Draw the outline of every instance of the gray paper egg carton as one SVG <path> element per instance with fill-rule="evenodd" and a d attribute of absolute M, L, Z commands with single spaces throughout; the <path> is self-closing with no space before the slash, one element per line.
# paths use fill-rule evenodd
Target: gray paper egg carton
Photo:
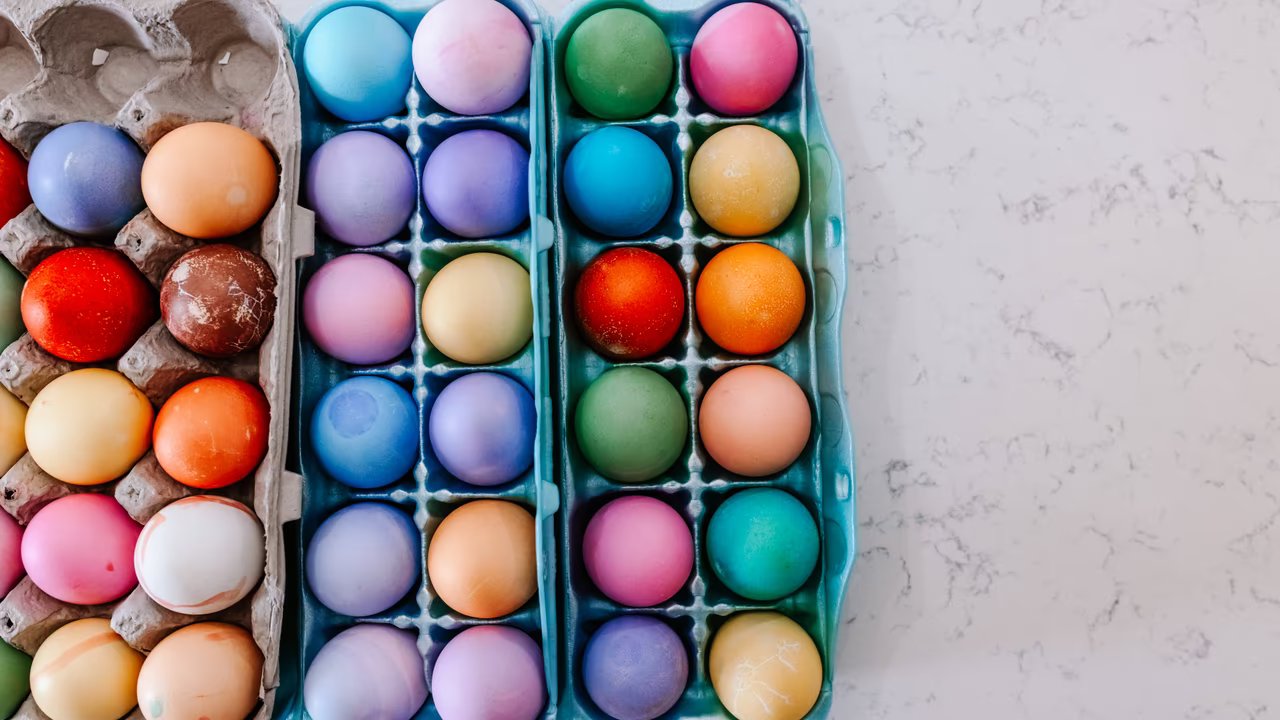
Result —
<path fill-rule="evenodd" d="M 143 390 L 157 410 L 176 389 L 203 376 L 228 375 L 260 384 L 270 402 L 271 418 L 267 457 L 252 478 L 213 493 L 241 500 L 255 510 L 266 531 L 266 578 L 250 597 L 220 614 L 188 617 L 159 607 L 139 588 L 117 603 L 89 607 L 64 604 L 43 593 L 26 577 L 0 604 L 0 637 L 31 655 L 56 628 L 83 617 L 110 617 L 114 628 L 134 647 L 146 653 L 176 627 L 216 619 L 249 628 L 265 657 L 258 719 L 270 716 L 279 679 L 279 641 L 284 599 L 281 523 L 296 516 L 298 490 L 281 481 L 287 441 L 295 278 L 292 235 L 300 145 L 297 85 L 280 20 L 267 0 L 131 0 L 127 3 L 25 0 L 0 6 L 0 134 L 26 157 L 45 134 L 63 124 L 84 120 L 113 125 L 130 135 L 145 152 L 169 130 L 196 121 L 218 121 L 242 127 L 266 143 L 277 159 L 282 174 L 276 201 L 261 225 L 229 241 L 260 253 L 277 277 L 275 326 L 258 352 L 223 361 L 196 356 L 179 345 L 158 320 L 113 366 Z M 207 243 L 173 233 L 144 209 L 111 242 L 75 238 L 54 228 L 31 206 L 0 230 L 0 251 L 24 276 L 52 252 L 75 245 L 112 245 L 126 254 L 157 288 L 171 263 L 188 250 Z M 92 488 L 69 486 L 43 473 L 27 454 L 0 479 L 0 505 L 23 525 L 47 502 L 77 492 L 110 492 L 140 524 L 173 500 L 200 493 L 167 477 L 150 451 L 122 480 Z M 0 382 L 27 404 L 50 381 L 81 366 L 50 356 L 26 334 L 0 353 Z M 45 718 L 29 697 L 15 717 Z M 128 717 L 142 717 L 136 707 Z"/>

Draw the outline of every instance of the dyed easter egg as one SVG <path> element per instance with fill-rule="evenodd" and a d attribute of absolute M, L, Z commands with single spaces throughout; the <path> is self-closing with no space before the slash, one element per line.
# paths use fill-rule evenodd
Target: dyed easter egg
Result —
<path fill-rule="evenodd" d="M 200 718 L 206 720 L 245 720 L 257 705 L 264 661 L 262 653 L 249 632 L 241 627 L 221 622 L 207 622 L 190 625 L 177 630 L 159 642 L 144 661 L 138 679 L 138 705 L 146 720 L 166 720 L 184 718 Z"/>
<path fill-rule="evenodd" d="M 658 254 L 641 248 L 617 248 L 603 253 L 592 260 L 583 271 L 576 285 L 574 299 L 576 314 L 585 340 L 598 352 L 613 360 L 639 360 L 660 352 L 673 340 L 680 329 L 685 307 L 684 287 L 674 269 Z"/>
<path fill-rule="evenodd" d="M 753 125 L 735 125 L 716 132 L 698 148 L 689 170 L 690 196 L 699 216 L 715 230 L 730 236 L 751 237 L 768 233 L 784 223 L 795 207 L 799 194 L 800 181 L 799 166 L 791 150 L 779 136 L 764 128 Z"/>
<path fill-rule="evenodd" d="M 357 247 L 368 247 L 388 241 L 404 229 L 415 208 L 417 193 L 417 181 L 412 162 L 402 146 L 379 132 L 352 131 L 337 135 L 320 146 L 310 160 L 305 187 L 307 201 L 315 213 L 319 230 L 340 242 Z"/>
<path fill-rule="evenodd" d="M 393 360 L 408 350 L 414 337 L 414 288 L 407 274 L 401 269 L 383 258 L 365 254 L 348 254 L 327 262 L 311 277 L 303 296 L 303 321 L 312 339 L 324 352 L 344 362 L 359 365 L 373 365 Z"/>
<path fill-rule="evenodd" d="M 420 23 L 414 35 L 412 52 L 415 72 L 424 89 L 433 100 L 451 112 L 463 115 L 481 115 L 499 113 L 511 107 L 524 96 L 529 86 L 532 49 L 530 33 L 521 20 L 509 9 L 495 0 L 444 0 L 430 9 Z"/>
<path fill-rule="evenodd" d="M 329 475 L 350 487 L 368 489 L 386 486 L 407 476 L 417 462 L 419 441 L 417 407 L 408 391 L 390 380 L 369 375 L 345 379 L 325 393 L 311 419 L 310 432 L 315 453 Z"/>
<path fill-rule="evenodd" d="M 0 642 L 0 717 L 11 717 L 30 693 L 30 671 L 32 658 L 4 642 Z"/>
<path fill-rule="evenodd" d="M 783 252 L 765 244 L 747 243 L 728 247 L 713 257 L 700 274 L 694 296 L 699 326 L 719 346 L 732 353 L 743 355 L 760 355 L 776 350 L 792 337 L 803 319 L 806 299 L 804 281 L 794 263 Z"/>
<path fill-rule="evenodd" d="M 0 139 L 0 227 L 21 213 L 32 202 L 28 186 L 27 176 L 28 170 L 27 164 L 22 155 L 6 142 Z"/>
<path fill-rule="evenodd" d="M 144 160 L 143 153 L 129 136 L 117 129 L 91 122 L 75 122 L 55 129 L 43 138 L 32 153 L 27 172 L 29 190 L 37 209 L 50 223 L 71 234 L 88 237 L 109 237 L 117 232 L 145 207 L 140 181 Z"/>
<path fill-rule="evenodd" d="M 461 505 L 448 514 L 437 528 L 428 545 L 428 576 L 437 595 L 453 610 L 473 618 L 490 619 L 505 616 L 519 609 L 537 593 L 537 560 L 534 519 L 527 510 L 514 503 L 496 500 L 478 500 Z"/>
<path fill-rule="evenodd" d="M 5 473 L 16 464 L 27 451 L 25 436 L 25 423 L 27 412 L 27 406 L 5 388 L 0 387 L 0 476 Z"/>
<path fill-rule="evenodd" d="M 74 363 L 95 363 L 116 358 L 125 353 L 158 317 L 155 290 L 128 258 L 116 250 L 97 247 L 73 247 L 56 252 L 43 260 L 31 272 L 22 294 L 21 309 L 23 322 L 35 341 L 50 354 Z"/>
<path fill-rule="evenodd" d="M 775 368 L 762 365 L 746 365 L 729 370 L 714 381 L 703 397 L 699 412 L 699 435 L 705 449 L 714 460 L 730 472 L 747 477 L 763 477 L 783 471 L 797 459 L 807 445 L 811 429 L 811 409 L 805 393 L 794 380 Z"/>
<path fill-rule="evenodd" d="M 506 134 L 492 130 L 478 129 L 461 132 L 446 139 L 432 151 L 424 167 L 422 186 L 424 200 L 432 217 L 450 232 L 465 238 L 492 238 L 512 232 L 526 221 L 529 215 L 528 179 L 529 175 L 529 153 L 521 144 Z"/>
<path fill-rule="evenodd" d="M 612 126 L 596 130 L 580 140 L 569 153 L 564 170 L 565 194 L 575 216 L 591 230 L 612 237 L 635 237 L 649 232 L 661 221 L 670 206 L 673 192 L 672 170 L 666 156 L 656 143 L 646 135 L 631 128 Z"/>
<path fill-rule="evenodd" d="M 248 477 L 263 460 L 267 452 L 270 418 L 270 410 L 266 397 L 257 386 L 241 380 L 225 377 L 208 377 L 193 382 L 176 391 L 160 409 L 155 421 L 154 444 L 156 459 L 168 475 L 187 486 L 200 489 L 214 489 L 228 486 Z"/>
<path fill-rule="evenodd" d="M 9 593 L 17 584 L 26 573 L 22 562 L 21 549 L 23 530 L 13 518 L 6 513 L 0 511 L 0 598 Z"/>
<path fill-rule="evenodd" d="M 666 95 L 672 79 L 674 64 L 672 51 L 661 28 L 645 14 L 630 9 L 614 8 L 594 13 L 572 31 L 565 54 L 565 74 L 571 95 L 588 113 L 607 120 L 634 119 L 652 112 Z"/>
<path fill-rule="evenodd" d="M 276 197 L 278 181 L 276 165 L 270 152 L 262 142 L 244 130 L 224 123 L 200 122 L 178 128 L 163 136 L 151 149 L 142 168 L 142 190 L 148 207 L 160 222 L 181 234 L 200 239 L 224 238 L 244 232 L 258 223 L 271 207 Z"/>
<path fill-rule="evenodd" d="M 512 627 L 491 625 L 468 628 L 451 639 L 442 650 L 435 663 L 431 679 L 434 702 L 442 720 L 470 720 L 480 718 L 501 718 L 505 720 L 533 720 L 539 717 L 547 698 L 540 647 L 528 634 Z"/>
<path fill-rule="evenodd" d="M 678 460 L 685 446 L 688 423 L 685 405 L 679 392 L 662 376 L 647 368 L 623 367 L 607 371 L 593 382 L 578 400 L 574 423 L 579 450 L 591 465 L 605 478 L 624 483 L 643 483 L 659 477 Z"/>
<path fill-rule="evenodd" d="M 276 277 L 267 263 L 256 254 L 230 244 L 215 244 L 196 248 L 184 254 L 169 269 L 161 285 L 160 299 L 161 315 L 166 327 L 178 342 L 193 352 L 210 357 L 222 358 L 257 349 L 273 326 L 276 306 Z"/>
<path fill-rule="evenodd" d="M 392 608 L 416 587 L 419 574 L 418 560 L 421 544 L 420 535 L 412 520 L 404 511 L 390 505 L 372 502 L 362 502 L 343 508 L 325 520 L 312 538 L 306 554 L 306 577 L 312 592 L 323 605 L 337 613 L 357 617 L 372 615 Z"/>
<path fill-rule="evenodd" d="M 75 621 L 63 626 L 50 635 L 38 649 L 32 661 L 30 675 L 31 693 L 38 707 L 52 720 L 116 720 L 130 711 L 137 703 L 137 681 L 144 658 L 111 629 L 110 622 L 104 618 L 89 618 Z"/>
<path fill-rule="evenodd" d="M 591 637 L 586 646 L 583 662 L 584 685 L 590 698 L 602 710 L 616 720 L 654 720 L 672 709 L 683 694 L 687 684 L 689 665 L 687 651 L 676 632 L 662 620 L 650 616 L 630 615 L 615 618 L 604 623 Z"/>
<path fill-rule="evenodd" d="M 265 560 L 265 541 L 261 524 L 248 507 L 229 499 L 208 495 L 188 497 L 169 504 L 147 522 L 136 545 L 134 563 L 140 585 L 155 602 L 173 611 L 190 615 L 206 615 L 226 609 L 247 596 L 262 578 Z"/>
<path fill-rule="evenodd" d="M 822 660 L 812 639 L 796 622 L 776 612 L 750 612 L 734 615 L 711 637 L 709 674 L 719 700 L 737 720 L 799 720 L 807 715 L 817 701 L 822 685 Z M 768 698 L 786 698 L 788 702 L 767 702 Z"/>
<path fill-rule="evenodd" d="M 26 278 L 5 259 L 0 256 L 0 351 L 19 338 L 25 331 L 21 314 L 21 296 Z"/>
<path fill-rule="evenodd" d="M 54 478 L 73 485 L 98 485 L 122 477 L 150 448 L 153 417 L 153 410 L 145 395 L 120 373 L 105 369 L 89 368 L 71 372 L 57 378 L 39 392 L 27 412 L 25 432 L 29 453 L 39 467 Z"/>
<path fill-rule="evenodd" d="M 769 109 L 783 97 L 794 78 L 798 59 L 798 45 L 795 34 L 787 20 L 776 10 L 762 3 L 744 2 L 727 6 L 713 14 L 700 28 L 692 45 L 690 57 L 690 76 L 697 94 L 713 109 L 726 115 L 753 115 Z"/>
<path fill-rule="evenodd" d="M 615 602 L 632 607 L 650 607 L 668 601 L 684 587 L 693 569 L 693 540 L 689 526 L 677 511 L 660 500 L 645 496 L 626 496 L 606 503 L 589 521 L 583 540 L 582 550 L 587 573 L 600 591 Z"/>
<path fill-rule="evenodd" d="M 707 545 L 714 574 L 734 592 L 751 600 L 772 601 L 790 595 L 800 588 L 814 571 L 819 557 L 819 541 L 817 527 L 812 516 L 800 501 L 786 491 L 770 488 L 753 488 L 732 495 L 712 515 L 708 528 Z"/>
<path fill-rule="evenodd" d="M 131 591 L 138 584 L 132 561 L 135 546 L 142 529 L 112 496 L 90 493 L 81 493 L 60 498 L 43 507 L 30 521 L 21 539 L 22 562 L 30 579 L 45 593 L 64 602 L 80 605 L 93 605 L 114 601 Z"/>
<path fill-rule="evenodd" d="M 529 272 L 516 261 L 504 255 L 482 252 L 459 256 L 438 271 L 427 286 L 422 303 L 422 322 L 430 343 L 450 359 L 466 364 L 488 364 L 504 360 L 520 351 L 532 337 L 533 311 Z"/>
<path fill-rule="evenodd" d="M 417 648 L 417 634 L 383 624 L 358 624 L 341 632 L 323 646 L 307 670 L 303 690 L 305 709 L 313 720 L 350 720 L 354 718 L 377 718 L 381 720 L 411 720 L 425 702 L 428 694 L 425 670 Z"/>
<path fill-rule="evenodd" d="M 318 101 L 325 109 L 344 120 L 354 122 L 375 120 L 402 112 L 412 80 L 412 65 L 409 33 L 387 14 L 369 7 L 347 6 L 331 11 L 319 19 L 306 36 L 302 54 L 302 69 Z"/>
<path fill-rule="evenodd" d="M 533 397 L 519 381 L 498 373 L 480 372 L 465 375 L 448 384 L 433 403 L 429 419 L 429 436 L 435 456 L 450 474 L 466 483 L 482 486 L 495 486 L 514 480 L 530 468 L 533 460 L 537 418 Z"/>

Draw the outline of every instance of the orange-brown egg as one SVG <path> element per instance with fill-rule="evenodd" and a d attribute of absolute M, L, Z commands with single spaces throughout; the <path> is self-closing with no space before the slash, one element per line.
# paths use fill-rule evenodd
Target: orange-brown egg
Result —
<path fill-rule="evenodd" d="M 515 503 L 495 500 L 479 500 L 464 504 L 445 517 L 430 540 L 428 550 L 428 576 L 435 591 L 450 608 L 468 616 L 485 619 L 501 617 L 520 609 L 536 592 L 535 523 L 530 513 Z"/>
<path fill-rule="evenodd" d="M 142 169 L 141 183 L 146 204 L 160 222 L 179 233 L 201 239 L 223 238 L 238 234 L 256 225 L 270 208 L 276 197 L 278 181 L 275 161 L 263 143 L 243 129 L 220 123 L 202 122 L 179 127 L 161 138 L 148 153 Z"/>
<path fill-rule="evenodd" d="M 732 246 L 715 255 L 701 273 L 696 290 L 695 304 L 700 327 L 717 345 L 732 353 L 743 355 L 757 355 L 771 352 L 787 342 L 800 325 L 805 307 L 805 288 L 800 272 L 787 256 L 773 247 L 758 242 Z"/>
<path fill-rule="evenodd" d="M 238 626 L 216 622 L 207 622 L 187 626 L 169 635 L 154 648 L 142 666 L 137 685 L 139 709 L 147 720 L 191 719 L 202 718 L 209 720 L 245 720 L 257 704 L 264 660 L 262 654 L 249 632 Z"/>

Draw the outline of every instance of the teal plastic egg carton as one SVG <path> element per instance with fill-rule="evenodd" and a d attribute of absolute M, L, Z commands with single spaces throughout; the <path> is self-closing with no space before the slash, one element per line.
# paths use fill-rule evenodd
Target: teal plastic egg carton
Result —
<path fill-rule="evenodd" d="M 324 141 L 352 129 L 378 132 L 401 143 L 412 159 L 419 188 L 425 161 L 436 145 L 455 133 L 475 129 L 494 129 L 516 138 L 530 150 L 529 221 L 509 237 L 468 241 L 451 235 L 427 214 L 420 191 L 406 233 L 372 248 L 350 248 L 316 230 L 314 247 L 300 248 L 300 290 L 325 262 L 348 252 L 367 252 L 382 256 L 405 270 L 414 284 L 416 333 L 409 355 L 379 367 L 352 367 L 323 353 L 308 336 L 299 315 L 296 346 L 294 455 L 302 480 L 300 522 L 288 529 L 292 546 L 287 623 L 292 623 L 284 652 L 281 697 L 288 698 L 277 717 L 307 719 L 301 690 L 307 669 L 321 647 L 336 634 L 356 623 L 384 623 L 415 632 L 428 676 L 442 647 L 462 630 L 481 624 L 507 624 L 529 633 L 541 646 L 549 701 L 543 716 L 555 717 L 559 667 L 555 524 L 559 496 L 552 469 L 553 425 L 550 346 L 551 244 L 553 239 L 547 205 L 545 84 L 546 22 L 539 8 L 523 0 L 499 0 L 525 22 L 534 42 L 528 95 L 505 113 L 481 116 L 456 116 L 432 101 L 415 78 L 403 113 L 377 121 L 353 123 L 340 120 L 319 105 L 300 63 L 310 29 L 328 12 L 354 5 L 370 7 L 392 16 L 411 36 L 434 1 L 376 2 L 355 1 L 320 4 L 291 33 L 292 50 L 298 69 L 302 123 L 303 183 L 309 158 Z M 443 519 L 462 504 L 479 499 L 502 499 L 520 504 L 534 514 L 539 555 L 537 595 L 514 615 L 481 621 L 455 612 L 436 596 L 426 573 L 426 557 L 432 534 Z M 380 615 L 361 619 L 338 615 L 317 601 L 305 581 L 304 554 L 319 525 L 334 512 L 355 502 L 372 500 L 393 504 L 410 513 L 422 535 L 419 590 L 400 605 Z M 423 293 L 434 273 L 456 257 L 475 252 L 500 253 L 516 260 L 529 271 L 534 311 L 534 338 L 519 354 L 497 365 L 472 366 L 453 361 L 431 346 L 422 328 L 420 310 Z M 432 454 L 426 423 L 433 401 L 450 381 L 477 370 L 499 372 L 519 380 L 532 394 L 538 406 L 535 461 L 531 470 L 514 482 L 492 488 L 473 487 L 449 476 Z M 323 393 L 345 378 L 369 374 L 389 379 L 410 390 L 419 410 L 419 460 L 412 475 L 391 486 L 375 490 L 354 490 L 327 476 L 312 447 L 307 427 Z M 431 695 L 415 718 L 440 718 Z"/>
<path fill-rule="evenodd" d="M 719 117 L 694 94 L 689 78 L 689 49 L 698 30 L 713 13 L 739 0 L 585 0 L 575 3 L 556 20 L 550 56 L 551 197 L 556 236 L 555 306 L 558 368 L 558 469 L 565 507 L 560 515 L 561 675 L 560 714 L 566 718 L 608 719 L 586 694 L 581 669 L 586 642 L 602 623 L 620 615 L 640 614 L 661 617 L 681 635 L 689 655 L 689 682 L 681 699 L 663 718 L 729 718 L 711 684 L 708 668 L 709 647 L 719 627 L 736 612 L 774 609 L 796 620 L 814 640 L 824 661 L 822 691 L 808 718 L 830 716 L 841 605 L 855 556 L 853 454 L 841 379 L 840 326 L 846 287 L 842 173 L 821 115 L 813 72 L 813 51 L 806 20 L 794 2 L 761 0 L 783 14 L 796 32 L 802 52 L 797 76 L 783 99 L 762 116 Z M 571 429 L 575 403 L 592 381 L 618 365 L 640 366 L 659 372 L 681 392 L 689 415 L 689 434 L 681 460 L 658 481 L 635 485 L 612 482 L 592 469 L 578 449 Z M 747 602 L 731 593 L 712 573 L 706 547 L 707 522 L 722 502 L 737 490 L 763 486 L 786 489 L 802 501 L 817 521 L 822 549 L 819 569 L 798 592 L 774 603 Z M 813 433 L 802 456 L 784 472 L 759 480 L 743 480 L 722 469 L 707 455 L 697 436 L 697 411 L 703 392 L 723 371 L 746 364 L 769 364 L 794 378 L 804 390 L 813 411 Z M 659 355 L 641 362 L 613 363 L 596 354 L 580 337 L 573 305 L 573 286 L 588 261 L 609 248 L 643 247 L 658 253 L 675 268 L 685 287 L 686 314 L 675 344 Z M 764 242 L 784 252 L 799 268 L 806 285 L 806 310 L 800 329 L 785 346 L 763 357 L 728 355 L 702 335 L 694 318 L 694 291 L 699 271 L 719 250 L 739 242 Z M 688 171 L 695 151 L 716 131 L 736 124 L 758 124 L 782 136 L 796 156 L 801 172 L 800 200 L 786 223 L 765 237 L 738 239 L 719 235 L 698 218 L 688 195 Z M 693 530 L 695 561 L 692 579 L 671 601 L 656 608 L 627 608 L 603 596 L 587 576 L 580 549 L 589 517 L 610 499 L 637 494 L 660 498 L 680 512 Z M 630 127 L 650 136 L 666 153 L 676 174 L 673 208 L 651 234 L 635 240 L 603 240 L 575 219 L 561 189 L 566 158 L 575 143 L 590 132 L 610 125 Z M 594 13 L 611 8 L 633 8 L 660 25 L 675 53 L 676 79 L 654 113 L 640 120 L 612 122 L 590 116 L 570 95 L 563 66 L 568 40 L 579 25 Z"/>

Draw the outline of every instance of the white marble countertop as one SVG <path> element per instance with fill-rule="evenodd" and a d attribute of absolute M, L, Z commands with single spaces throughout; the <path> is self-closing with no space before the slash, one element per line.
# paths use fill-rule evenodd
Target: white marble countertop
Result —
<path fill-rule="evenodd" d="M 851 286 L 845 332 L 846 381 L 857 440 L 860 558 L 845 608 L 834 719 L 1260 720 L 1280 716 L 1280 441 L 1280 281 L 1280 7 L 1275 0 L 802 0 L 814 32 L 821 99 L 847 174 Z M 287 15 L 300 16 L 307 0 L 284 0 Z M 553 13 L 564 0 L 542 0 Z"/>

